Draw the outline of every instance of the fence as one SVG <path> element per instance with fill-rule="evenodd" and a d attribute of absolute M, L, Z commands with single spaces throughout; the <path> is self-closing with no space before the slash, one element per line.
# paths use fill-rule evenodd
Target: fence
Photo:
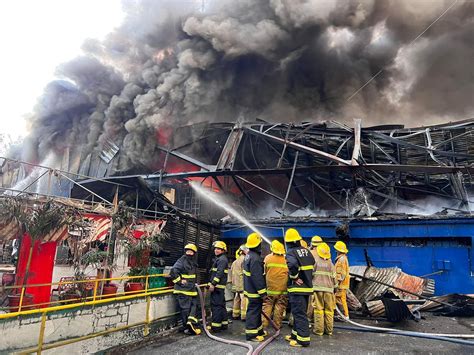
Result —
<path fill-rule="evenodd" d="M 37 346 L 35 347 L 22 350 L 23 353 L 37 352 L 39 355 L 44 350 L 50 349 L 115 332 L 142 325 L 144 326 L 143 332 L 143 336 L 147 336 L 150 331 L 150 324 L 162 318 L 169 317 L 176 314 L 168 314 L 164 317 L 156 318 L 150 317 L 151 296 L 163 295 L 172 293 L 172 287 L 160 287 L 150 288 L 149 285 L 152 278 L 168 276 L 164 274 L 154 274 L 145 276 L 123 277 L 107 278 L 91 280 L 66 281 L 46 284 L 19 286 L 10 286 L 5 288 L 10 289 L 21 288 L 21 296 L 18 311 L 2 314 L 0 314 L 0 321 L 17 317 L 21 317 L 41 314 L 41 319 L 39 329 Z M 145 313 L 142 320 L 125 325 L 108 329 L 90 334 L 47 344 L 44 343 L 46 323 L 49 314 L 54 312 L 107 304 L 109 303 L 136 299 L 145 298 L 146 302 Z M 30 307 L 46 306 L 43 304 L 23 305 L 23 297 L 26 288 L 31 287 L 59 286 L 72 283 L 78 284 L 94 281 L 93 295 L 81 298 L 68 300 L 69 304 L 55 305 L 41 308 L 22 310 L 22 308 Z M 112 295 L 99 295 L 98 292 L 101 286 L 106 282 L 122 280 L 132 280 L 135 279 L 145 279 L 144 290 L 123 292 Z M 63 301 L 52 302 L 53 304 Z"/>

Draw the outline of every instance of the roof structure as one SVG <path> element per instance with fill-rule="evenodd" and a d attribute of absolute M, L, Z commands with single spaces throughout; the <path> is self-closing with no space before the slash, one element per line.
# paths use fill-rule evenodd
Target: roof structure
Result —
<path fill-rule="evenodd" d="M 155 194 L 170 186 L 184 188 L 190 180 L 197 181 L 228 197 L 231 202 L 254 217 L 265 217 L 268 210 L 275 216 L 370 216 L 374 214 L 432 214 L 432 204 L 454 211 L 470 213 L 471 174 L 474 170 L 474 119 L 445 124 L 407 129 L 397 124 L 363 128 L 361 120 L 354 120 L 353 127 L 336 122 L 271 123 L 259 120 L 252 122 L 211 123 L 203 122 L 173 129 L 166 127 L 167 139 L 153 153 L 156 158 L 152 166 L 139 166 L 131 170 L 120 170 L 121 162 L 127 158 L 127 150 L 110 141 L 101 151 L 82 157 L 79 147 L 71 147 L 63 158 L 61 178 L 69 183 L 74 180 L 73 192 L 80 198 L 96 189 L 100 196 L 105 195 L 111 198 L 117 185 L 125 185 L 130 192 L 131 205 L 138 191 L 145 193 L 148 206 Z M 3 159 L 3 170 L 0 179 L 13 185 L 28 176 L 22 168 L 10 169 L 18 163 Z"/>
<path fill-rule="evenodd" d="M 167 165 L 165 160 L 160 173 L 144 176 L 148 183 L 155 187 L 174 180 L 195 179 L 205 182 L 211 180 L 224 193 L 239 197 L 256 210 L 264 207 L 270 200 L 280 214 L 290 215 L 296 211 L 352 216 L 361 215 L 371 215 L 376 211 L 383 213 L 396 213 L 404 210 L 423 213 L 426 209 L 424 199 L 428 196 L 436 197 L 446 202 L 445 207 L 455 210 L 469 211 L 469 192 L 472 186 L 471 174 L 474 170 L 474 119 L 429 127 L 409 128 L 393 125 L 363 128 L 360 120 L 354 120 L 354 128 L 337 122 L 289 124 L 282 123 L 272 124 L 268 122 L 203 124 L 187 127 L 177 131 L 174 141 L 180 143 L 163 149 L 167 156 L 173 156 L 192 165 L 192 169 L 181 171 Z"/>

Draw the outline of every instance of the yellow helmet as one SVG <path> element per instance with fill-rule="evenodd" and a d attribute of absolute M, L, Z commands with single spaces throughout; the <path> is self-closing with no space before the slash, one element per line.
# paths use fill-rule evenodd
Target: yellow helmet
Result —
<path fill-rule="evenodd" d="M 219 248 L 225 250 L 223 251 L 227 251 L 227 247 L 225 242 L 221 241 L 216 241 L 215 243 L 214 241 L 213 247 L 215 248 Z"/>
<path fill-rule="evenodd" d="M 312 246 L 316 246 L 322 242 L 323 242 L 322 238 L 320 236 L 316 235 L 317 236 L 313 236 L 311 240 L 311 244 Z"/>
<path fill-rule="evenodd" d="M 348 253 L 348 251 L 347 247 L 345 243 L 341 241 L 337 241 L 335 244 L 334 249 L 342 253 Z"/>
<path fill-rule="evenodd" d="M 191 243 L 189 243 L 185 245 L 184 250 L 191 250 L 195 252 L 195 253 L 197 252 L 197 248 L 195 244 Z"/>
<path fill-rule="evenodd" d="M 302 238 L 296 229 L 292 228 L 289 228 L 285 233 L 284 239 L 286 243 L 291 242 L 295 242 L 301 240 Z"/>
<path fill-rule="evenodd" d="M 304 248 L 308 248 L 308 246 L 307 242 L 303 239 L 302 238 L 300 242 L 302 247 Z"/>
<path fill-rule="evenodd" d="M 317 249 L 317 253 L 321 258 L 326 259 L 330 259 L 331 257 L 330 247 L 326 243 L 322 242 L 318 244 Z"/>
<path fill-rule="evenodd" d="M 274 254 L 283 255 L 285 254 L 285 249 L 283 244 L 277 240 L 273 240 L 271 244 L 271 250 Z"/>
<path fill-rule="evenodd" d="M 240 256 L 242 252 L 240 249 L 237 249 L 235 253 L 235 259 L 238 259 Z"/>
<path fill-rule="evenodd" d="M 258 247 L 261 243 L 262 238 L 261 237 L 259 234 L 254 232 L 249 235 L 248 234 L 246 245 L 247 248 L 254 248 Z"/>

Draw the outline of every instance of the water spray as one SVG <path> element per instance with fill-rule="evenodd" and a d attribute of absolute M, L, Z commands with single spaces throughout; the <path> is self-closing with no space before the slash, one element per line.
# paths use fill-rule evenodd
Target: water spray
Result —
<path fill-rule="evenodd" d="M 253 231 L 261 235 L 263 240 L 267 243 L 271 245 L 271 241 L 266 237 L 251 223 L 243 216 L 230 206 L 217 194 L 209 190 L 202 187 L 199 183 L 190 180 L 190 186 L 201 196 L 225 210 L 228 213 L 239 220 Z"/>

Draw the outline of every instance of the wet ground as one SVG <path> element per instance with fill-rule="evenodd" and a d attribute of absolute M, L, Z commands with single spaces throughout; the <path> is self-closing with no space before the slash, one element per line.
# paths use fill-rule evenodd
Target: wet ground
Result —
<path fill-rule="evenodd" d="M 337 329 L 332 337 L 312 335 L 311 347 L 305 348 L 291 348 L 284 339 L 284 335 L 289 334 L 290 328 L 285 325 L 282 331 L 282 335 L 265 348 L 263 354 L 310 354 L 316 351 L 323 354 L 337 354 L 342 353 L 351 354 L 428 353 L 474 354 L 474 346 L 456 344 L 448 342 L 395 335 L 361 332 L 349 330 Z M 116 350 L 112 353 L 147 354 L 210 354 L 223 355 L 246 354 L 246 349 L 217 342 L 210 339 L 205 335 L 189 337 L 178 333 L 173 333 L 164 337 L 156 336 L 140 344 L 128 345 Z M 435 316 L 431 314 L 425 314 L 423 319 L 418 323 L 411 321 L 396 325 L 396 328 L 413 331 L 424 332 L 474 334 L 474 318 L 452 318 Z M 217 335 L 230 339 L 244 341 L 244 324 L 240 321 L 234 321 L 228 330 Z M 369 325 L 389 327 L 390 323 L 371 320 L 353 319 L 356 321 Z M 336 326 L 342 326 L 347 324 L 340 322 L 336 322 Z M 250 343 L 256 348 L 259 343 Z"/>

